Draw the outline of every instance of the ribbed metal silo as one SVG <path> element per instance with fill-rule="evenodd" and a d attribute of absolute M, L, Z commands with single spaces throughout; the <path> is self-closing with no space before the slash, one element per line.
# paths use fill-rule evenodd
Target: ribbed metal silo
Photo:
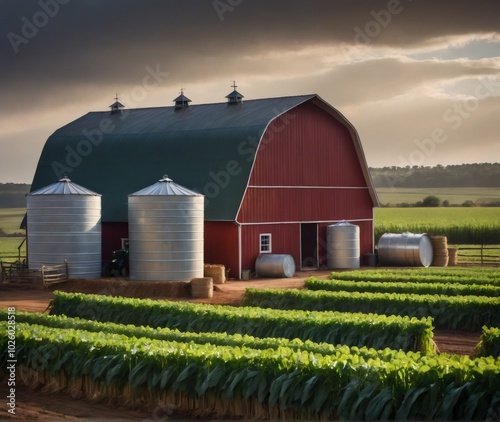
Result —
<path fill-rule="evenodd" d="M 204 269 L 204 234 L 204 196 L 192 191 L 177 184 L 165 176 L 156 183 L 128 196 L 129 250 L 130 280 L 187 281 L 193 278 L 203 277 Z"/>
<path fill-rule="evenodd" d="M 27 242 L 28 264 L 30 269 L 40 269 L 41 265 L 60 264 L 67 260 L 69 278 L 99 278 L 101 274 L 101 195 L 87 189 L 74 183 L 66 177 L 57 182 L 44 188 L 32 192 L 27 195 Z"/>
<path fill-rule="evenodd" d="M 344 221 L 333 225 L 327 226 L 327 265 L 329 269 L 344 268 L 360 268 L 360 227 Z"/>

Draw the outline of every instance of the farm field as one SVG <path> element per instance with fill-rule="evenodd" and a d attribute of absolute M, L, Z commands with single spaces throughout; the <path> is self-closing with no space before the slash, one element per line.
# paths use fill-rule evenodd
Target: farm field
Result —
<path fill-rule="evenodd" d="M 500 388 L 500 363 L 497 330 L 486 331 L 476 358 L 436 352 L 427 346 L 419 352 L 364 347 L 349 334 L 342 342 L 356 341 L 356 346 L 314 343 L 307 339 L 308 332 L 324 331 L 320 338 L 335 339 L 335 324 L 322 324 L 322 311 L 317 310 L 299 318 L 297 322 L 310 324 L 310 328 L 300 330 L 304 340 L 296 340 L 288 315 L 281 324 L 281 311 L 261 308 L 249 309 L 168 301 L 152 301 L 105 296 L 58 293 L 49 314 L 18 312 L 19 335 L 16 339 L 24 352 L 18 356 L 18 365 L 36 365 L 29 370 L 20 368 L 20 377 L 31 383 L 51 384 L 52 388 L 75 392 L 82 388 L 79 416 L 88 408 L 92 416 L 99 405 L 88 403 L 85 397 L 95 395 L 114 401 L 117 418 L 126 413 L 124 403 L 143 403 L 142 418 L 151 418 L 158 400 L 169 405 L 167 415 L 184 419 L 204 417 L 214 419 L 223 417 L 280 419 L 407 420 L 438 419 L 442 420 L 485 419 L 497 401 L 495 394 Z M 454 283 L 469 290 L 471 300 L 484 300 L 472 295 L 477 290 L 495 306 L 499 307 L 498 286 L 500 270 L 492 268 L 455 268 L 442 268 L 340 271 L 317 273 L 318 286 L 358 275 L 360 287 L 372 289 L 374 285 L 384 285 L 384 291 L 391 292 L 391 285 L 400 289 L 404 280 L 429 288 L 441 289 Z M 265 294 L 274 294 L 270 287 L 297 293 L 308 291 L 306 277 L 301 273 L 302 279 L 290 281 L 284 279 L 235 282 L 220 286 L 205 303 L 221 303 L 226 292 L 236 289 L 242 293 L 250 285 Z M 361 315 L 353 302 L 353 310 L 341 314 L 356 316 L 349 329 L 354 333 L 370 332 L 378 325 L 396 340 L 420 326 L 425 339 L 430 319 L 411 318 L 412 324 L 386 325 L 402 317 L 377 320 L 373 314 L 370 324 L 363 326 Z M 427 290 L 424 296 L 440 298 L 427 312 L 433 312 L 446 304 L 447 291 L 431 296 Z M 61 393 L 48 394 L 46 401 L 72 402 Z M 266 333 L 275 333 L 267 339 L 247 336 L 265 328 Z M 46 372 L 40 371 L 40 352 L 52 357 L 43 364 Z M 234 334 L 226 335 L 222 332 L 228 321 Z M 78 414 L 76 403 L 73 411 L 67 410 L 62 417 Z M 85 319 L 75 319 L 64 316 L 69 311 Z M 81 284 L 61 286 L 75 292 Z M 291 335 L 289 340 L 279 340 L 279 332 Z M 41 403 L 42 414 L 54 409 Z M 406 307 L 415 306 L 401 295 Z M 0 306 L 5 309 L 10 305 L 2 299 Z M 3 322 L 9 312 L 0 310 Z M 268 308 L 271 303 L 268 297 L 263 305 Z M 126 315 L 128 325 L 120 325 Z M 492 316 L 499 313 L 492 307 Z M 29 394 L 20 386 L 23 395 Z"/>
<path fill-rule="evenodd" d="M 386 205 L 394 205 L 403 203 L 412 204 L 422 200 L 427 196 L 434 195 L 441 199 L 441 201 L 447 200 L 450 205 L 461 205 L 466 201 L 471 201 L 477 205 L 484 203 L 500 202 L 500 188 L 478 187 L 435 188 L 398 188 L 400 187 L 388 188 L 380 187 L 376 189 L 381 204 Z"/>
<path fill-rule="evenodd" d="M 447 235 L 449 245 L 480 244 L 500 245 L 500 208 L 494 207 L 440 207 L 436 208 L 418 207 L 410 208 L 377 208 L 374 211 L 376 243 L 383 233 L 401 233 L 405 232 L 420 233 L 426 233 L 432 235 Z"/>
<path fill-rule="evenodd" d="M 21 243 L 24 237 L 5 237 L 3 234 L 25 233 L 19 227 L 25 213 L 25 208 L 0 208 L 0 234 L 2 234 L 0 237 L 0 260 L 7 260 L 9 261 L 16 260 L 18 256 L 18 247 Z M 25 256 L 25 245 L 21 249 L 21 254 Z"/>

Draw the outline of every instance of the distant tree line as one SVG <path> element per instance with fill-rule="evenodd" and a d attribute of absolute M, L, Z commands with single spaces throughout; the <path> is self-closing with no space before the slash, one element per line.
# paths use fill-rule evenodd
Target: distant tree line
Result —
<path fill-rule="evenodd" d="M 460 187 L 500 187 L 500 163 L 478 163 L 476 164 L 469 164 L 451 165 L 445 166 L 439 165 L 432 167 L 417 166 L 370 168 L 370 173 L 375 187 L 396 187 L 419 188 Z"/>
<path fill-rule="evenodd" d="M 0 183 L 0 208 L 21 208 L 26 207 L 26 195 L 30 190 L 30 184 L 6 183 Z"/>

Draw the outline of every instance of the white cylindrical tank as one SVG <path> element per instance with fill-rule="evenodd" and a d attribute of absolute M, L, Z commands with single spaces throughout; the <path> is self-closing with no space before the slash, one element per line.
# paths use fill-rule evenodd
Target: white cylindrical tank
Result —
<path fill-rule="evenodd" d="M 27 242 L 28 264 L 30 269 L 40 269 L 42 265 L 61 264 L 66 260 L 68 264 L 68 274 L 70 278 L 99 278 L 101 274 L 101 195 L 75 184 L 66 177 L 57 182 L 44 188 L 32 192 L 27 195 Z"/>
<path fill-rule="evenodd" d="M 188 281 L 194 278 L 203 278 L 204 272 L 204 196 L 176 184 L 166 176 L 156 183 L 128 196 L 129 250 L 129 268 L 130 280 Z"/>
<path fill-rule="evenodd" d="M 343 221 L 333 225 L 327 226 L 327 266 L 329 269 L 352 268 L 360 268 L 360 230 L 359 226 Z"/>

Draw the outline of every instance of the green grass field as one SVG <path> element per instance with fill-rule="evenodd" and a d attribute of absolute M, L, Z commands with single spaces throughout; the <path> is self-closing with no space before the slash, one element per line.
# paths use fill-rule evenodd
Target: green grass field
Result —
<path fill-rule="evenodd" d="M 444 235 L 448 237 L 448 243 L 456 245 L 465 244 L 500 244 L 500 207 L 461 207 L 417 208 L 376 208 L 374 213 L 375 223 L 375 237 L 377 241 L 383 233 L 401 233 L 405 232 L 420 233 L 426 233 L 430 235 Z"/>
<path fill-rule="evenodd" d="M 27 209 L 23 208 L 0 208 L 0 227 L 6 234 L 19 233 L 24 233 L 24 231 L 19 228 L 25 213 Z"/>
<path fill-rule="evenodd" d="M 459 187 L 461 188 L 377 188 L 376 190 L 381 204 L 386 205 L 391 204 L 393 205 L 403 203 L 413 204 L 424 199 L 427 195 L 434 195 L 441 199 L 441 201 L 447 200 L 452 205 L 460 205 L 469 200 L 477 204 L 500 201 L 500 188 L 495 188 Z"/>
<path fill-rule="evenodd" d="M 434 208 L 416 207 L 409 208 L 377 208 L 374 210 L 375 226 L 399 225 L 403 228 L 416 224 L 429 227 L 453 225 L 457 225 L 496 226 L 500 227 L 500 207 L 438 207 Z"/>
<path fill-rule="evenodd" d="M 0 208 L 0 228 L 5 234 L 24 233 L 19 227 L 25 213 L 25 208 Z M 15 261 L 18 256 L 18 247 L 25 237 L 0 237 L 0 260 Z M 26 254 L 25 243 L 21 249 L 21 256 Z"/>

